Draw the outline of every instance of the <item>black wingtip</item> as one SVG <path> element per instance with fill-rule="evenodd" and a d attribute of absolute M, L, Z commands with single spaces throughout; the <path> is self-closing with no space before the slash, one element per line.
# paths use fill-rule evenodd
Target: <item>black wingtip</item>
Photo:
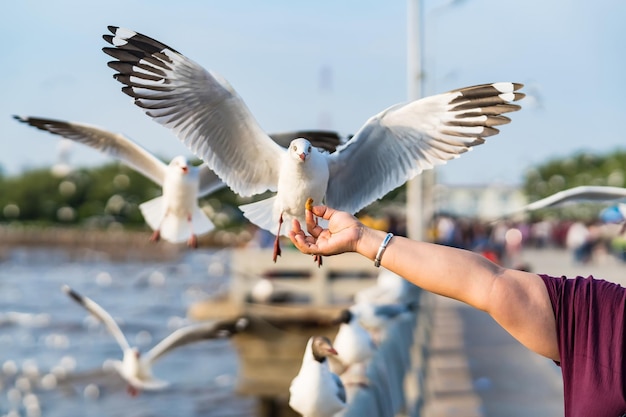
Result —
<path fill-rule="evenodd" d="M 65 293 L 73 299 L 80 304 L 83 304 L 83 297 L 79 294 L 77 293 L 67 285 L 63 285 L 62 289 Z"/>

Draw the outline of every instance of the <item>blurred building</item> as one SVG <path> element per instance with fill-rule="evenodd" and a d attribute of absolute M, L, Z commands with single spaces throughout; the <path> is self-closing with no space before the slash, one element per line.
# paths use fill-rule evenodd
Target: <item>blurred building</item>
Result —
<path fill-rule="evenodd" d="M 437 184 L 434 188 L 435 211 L 452 215 L 490 220 L 511 212 L 528 203 L 521 186 L 494 183 L 483 185 L 459 185 Z"/>

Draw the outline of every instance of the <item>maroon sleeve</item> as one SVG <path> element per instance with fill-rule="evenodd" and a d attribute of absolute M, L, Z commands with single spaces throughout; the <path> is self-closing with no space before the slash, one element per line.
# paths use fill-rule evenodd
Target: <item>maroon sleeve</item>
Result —
<path fill-rule="evenodd" d="M 546 286 L 552 305 L 555 316 L 558 346 L 563 377 L 566 416 L 620 416 L 626 409 L 624 370 L 624 318 L 626 299 L 625 289 L 617 284 L 602 280 L 597 280 L 592 277 L 560 278 L 540 275 Z"/>

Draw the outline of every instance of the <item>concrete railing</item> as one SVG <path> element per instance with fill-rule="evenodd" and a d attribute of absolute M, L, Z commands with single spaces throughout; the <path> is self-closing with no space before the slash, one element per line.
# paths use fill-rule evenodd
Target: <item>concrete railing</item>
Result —
<path fill-rule="evenodd" d="M 428 303 L 428 295 L 415 288 L 411 291 L 415 297 L 420 299 L 420 306 L 418 310 L 409 314 L 404 314 L 393 321 L 387 330 L 385 339 L 380 345 L 367 370 L 368 386 L 357 389 L 349 398 L 349 405 L 343 417 L 378 417 L 382 416 L 413 417 L 420 417 L 424 393 L 426 349 L 429 338 L 431 321 Z"/>
<path fill-rule="evenodd" d="M 270 250 L 236 249 L 223 254 L 230 257 L 230 290 L 227 299 L 203 303 L 190 310 L 190 316 L 199 319 L 221 319 L 242 316 L 257 318 L 276 327 L 289 318 L 290 323 L 283 323 L 280 331 L 268 331 L 264 326 L 232 337 L 241 361 L 237 390 L 240 394 L 257 396 L 265 406 L 260 407 L 259 416 L 291 416 L 296 414 L 287 405 L 289 385 L 301 365 L 302 350 L 311 335 L 320 334 L 333 338 L 338 327 L 323 324 L 325 318 L 335 317 L 341 309 L 350 306 L 356 293 L 376 284 L 380 269 L 374 267 L 371 261 L 357 254 L 345 254 L 324 258 L 322 267 L 318 268 L 312 258 L 294 250 L 285 250 L 275 264 Z M 349 404 L 344 415 L 351 417 L 398 417 L 419 416 L 423 394 L 425 353 L 430 331 L 430 316 L 427 296 L 415 286 L 407 286 L 405 299 L 418 301 L 418 309 L 391 320 L 385 336 L 367 369 L 368 386 L 349 390 Z M 277 285 L 301 295 L 306 295 L 307 302 L 264 305 L 250 302 L 249 298 L 251 287 L 262 277 L 274 277 Z M 320 319 L 318 325 L 312 325 L 312 318 Z"/>

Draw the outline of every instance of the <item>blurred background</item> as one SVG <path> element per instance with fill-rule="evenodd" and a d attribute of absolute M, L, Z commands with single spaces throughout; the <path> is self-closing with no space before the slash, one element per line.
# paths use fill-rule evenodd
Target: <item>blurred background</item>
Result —
<path fill-rule="evenodd" d="M 121 388 L 117 383 L 100 384 L 97 392 L 80 378 L 69 391 L 52 390 L 29 411 L 26 382 L 16 383 L 24 373 L 89 372 L 117 351 L 109 335 L 85 321 L 85 314 L 57 289 L 65 282 L 100 300 L 126 320 L 132 336 L 147 347 L 187 321 L 186 310 L 193 302 L 227 291 L 230 273 L 220 249 L 263 246 L 261 234 L 244 220 L 237 206 L 244 201 L 226 189 L 203 199 L 202 206 L 218 229 L 201 238 L 198 252 L 164 242 L 148 246 L 149 232 L 137 205 L 160 194 L 159 187 L 131 169 L 91 149 L 17 123 L 11 115 L 36 116 L 93 124 L 126 135 L 167 162 L 178 153 L 194 157 L 170 132 L 147 118 L 120 89 L 102 49 L 108 25 L 126 27 L 157 39 L 229 80 L 267 133 L 309 129 L 334 130 L 345 136 L 355 133 L 368 118 L 394 104 L 408 100 L 411 80 L 407 74 L 409 19 L 407 1 L 323 1 L 296 3 L 289 1 L 110 1 L 90 3 L 75 0 L 27 1 L 5 3 L 0 19 L 3 89 L 0 104 L 0 340 L 0 415 L 172 415 L 245 415 L 252 413 L 251 403 L 232 394 L 238 359 L 226 339 L 191 347 L 197 365 L 188 365 L 181 354 L 154 371 L 172 377 L 177 388 L 163 396 L 137 400 L 105 395 Z M 625 186 L 626 149 L 619 125 L 626 111 L 619 87 L 626 69 L 622 43 L 626 35 L 626 2 L 615 0 L 588 2 L 555 1 L 421 0 L 418 24 L 421 52 L 420 83 L 423 96 L 480 83 L 511 81 L 525 84 L 521 111 L 509 115 L 513 121 L 483 145 L 434 171 L 425 239 L 478 251 L 506 266 L 533 269 L 522 250 L 547 248 L 567 251 L 571 263 L 587 264 L 612 259 L 620 268 L 626 243 L 618 224 L 624 219 L 610 204 L 574 204 L 509 218 L 503 215 L 527 203 L 579 185 Z M 406 190 L 403 186 L 358 214 L 365 222 L 381 229 L 406 233 Z M 222 404 L 238 404 L 229 413 Z"/>

